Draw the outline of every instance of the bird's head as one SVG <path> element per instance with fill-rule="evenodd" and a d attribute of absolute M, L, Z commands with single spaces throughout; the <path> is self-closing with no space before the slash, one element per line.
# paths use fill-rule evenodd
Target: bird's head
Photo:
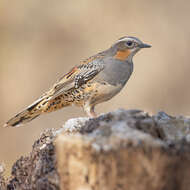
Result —
<path fill-rule="evenodd" d="M 133 56 L 141 49 L 144 48 L 150 48 L 151 46 L 147 44 L 144 43 L 137 38 L 135 37 L 128 37 L 126 36 L 119 39 L 115 42 L 111 48 L 112 49 L 114 50 L 114 58 L 119 60 L 123 61 L 127 60 L 132 61 Z"/>

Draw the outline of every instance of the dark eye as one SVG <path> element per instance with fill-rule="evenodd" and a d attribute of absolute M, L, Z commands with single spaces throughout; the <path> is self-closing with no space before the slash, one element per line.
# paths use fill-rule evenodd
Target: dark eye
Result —
<path fill-rule="evenodd" d="M 133 41 L 127 41 L 126 44 L 128 47 L 132 47 L 133 45 Z"/>

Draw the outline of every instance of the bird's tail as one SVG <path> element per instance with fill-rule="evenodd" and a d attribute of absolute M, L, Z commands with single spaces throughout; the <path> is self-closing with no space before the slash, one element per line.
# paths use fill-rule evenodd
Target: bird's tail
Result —
<path fill-rule="evenodd" d="M 36 108 L 43 100 L 43 98 L 40 98 L 31 105 L 29 106 L 24 110 L 13 117 L 8 121 L 5 123 L 4 127 L 17 127 L 30 121 L 34 119 L 40 115 L 41 114 L 41 110 L 40 109 L 36 109 Z"/>

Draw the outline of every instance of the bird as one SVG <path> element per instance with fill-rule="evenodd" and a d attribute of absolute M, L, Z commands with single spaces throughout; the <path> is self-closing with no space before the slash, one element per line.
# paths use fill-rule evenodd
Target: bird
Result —
<path fill-rule="evenodd" d="M 51 88 L 25 109 L 13 117 L 5 123 L 4 127 L 16 127 L 31 121 L 32 120 L 43 114 L 55 111 L 68 106 L 74 105 L 82 107 L 86 113 L 90 118 L 97 117 L 97 115 L 94 110 L 96 105 L 109 100 L 121 91 L 129 79 L 133 71 L 133 56 L 140 50 L 144 48 L 149 48 L 152 46 L 142 42 L 141 40 L 135 37 L 129 36 L 125 36 L 120 38 L 112 44 L 109 48 L 86 59 L 82 60 L 79 64 L 75 66 L 67 73 L 60 78 Z"/>

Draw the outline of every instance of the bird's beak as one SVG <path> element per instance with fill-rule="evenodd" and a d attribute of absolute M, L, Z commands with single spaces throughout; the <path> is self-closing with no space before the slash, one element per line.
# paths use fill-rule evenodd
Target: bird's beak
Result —
<path fill-rule="evenodd" d="M 144 43 L 141 44 L 139 44 L 139 47 L 142 48 L 150 48 L 152 46 Z"/>

